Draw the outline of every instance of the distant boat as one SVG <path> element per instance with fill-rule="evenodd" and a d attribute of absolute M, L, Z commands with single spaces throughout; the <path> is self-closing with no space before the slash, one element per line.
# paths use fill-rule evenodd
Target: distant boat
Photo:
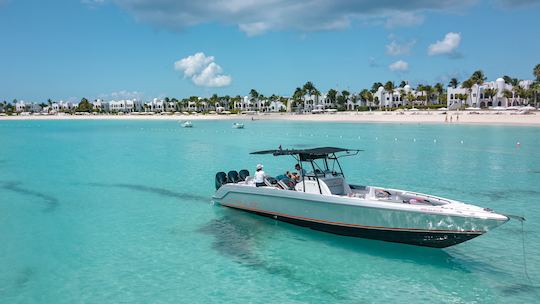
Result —
<path fill-rule="evenodd" d="M 233 123 L 232 127 L 236 129 L 242 129 L 244 128 L 244 124 L 242 123 Z"/>
<path fill-rule="evenodd" d="M 192 128 L 193 126 L 192 122 L 190 121 L 186 121 L 181 123 L 181 127 L 186 128 Z"/>

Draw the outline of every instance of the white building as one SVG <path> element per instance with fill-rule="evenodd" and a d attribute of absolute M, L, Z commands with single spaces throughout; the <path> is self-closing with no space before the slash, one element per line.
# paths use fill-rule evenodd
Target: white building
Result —
<path fill-rule="evenodd" d="M 42 108 L 41 106 L 35 103 L 31 102 L 27 102 L 20 100 L 22 101 L 19 101 L 15 104 L 16 112 L 41 112 Z"/>
<path fill-rule="evenodd" d="M 447 104 L 448 108 L 453 109 L 463 106 L 480 107 L 497 107 L 495 106 L 506 107 L 524 105 L 527 100 L 516 95 L 513 86 L 505 82 L 503 78 L 498 78 L 496 81 L 486 82 L 481 85 L 474 85 L 470 90 L 461 87 L 455 88 L 449 87 L 447 90 Z M 532 85 L 533 81 L 531 80 L 524 80 L 519 82 L 519 86 L 527 90 Z M 494 89 L 498 92 L 493 96 L 490 96 L 484 92 L 488 89 Z M 508 91 L 512 93 L 512 97 L 508 98 L 504 96 L 504 91 Z M 467 98 L 464 100 L 459 100 L 464 94 Z"/>
<path fill-rule="evenodd" d="M 131 100 L 127 99 L 129 100 L 119 100 L 117 101 L 113 100 L 109 102 L 108 103 L 108 110 L 112 112 L 121 112 L 125 113 L 138 112 L 142 110 L 143 108 L 143 102 L 135 99 Z"/>

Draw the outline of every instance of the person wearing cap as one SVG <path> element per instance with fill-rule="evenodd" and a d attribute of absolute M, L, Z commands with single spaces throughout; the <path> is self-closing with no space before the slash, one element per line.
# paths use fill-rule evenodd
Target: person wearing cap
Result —
<path fill-rule="evenodd" d="M 263 166 L 262 164 L 258 164 L 256 167 L 255 177 L 254 178 L 256 187 L 266 186 L 264 185 L 266 185 L 264 179 L 265 181 L 266 176 L 265 172 L 263 170 Z"/>

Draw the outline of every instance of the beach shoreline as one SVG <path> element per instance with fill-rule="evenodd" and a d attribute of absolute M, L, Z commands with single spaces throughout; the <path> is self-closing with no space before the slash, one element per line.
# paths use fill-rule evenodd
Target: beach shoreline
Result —
<path fill-rule="evenodd" d="M 528 126 L 540 126 L 540 115 L 536 112 L 526 115 L 516 115 L 506 112 L 501 114 L 491 113 L 471 114 L 467 112 L 455 111 L 445 114 L 434 111 L 429 111 L 410 112 L 402 114 L 398 112 L 342 112 L 330 114 L 301 114 L 279 113 L 270 113 L 249 115 L 241 114 L 220 115 L 216 114 L 180 115 L 175 114 L 169 115 L 59 115 L 32 115 L 0 116 L 0 121 L 53 120 L 174 120 L 181 121 L 190 120 L 194 121 L 203 120 L 234 120 L 260 121 L 264 120 L 277 121 L 320 122 L 368 123 L 426 124 L 453 124 L 476 125 L 505 125 Z"/>

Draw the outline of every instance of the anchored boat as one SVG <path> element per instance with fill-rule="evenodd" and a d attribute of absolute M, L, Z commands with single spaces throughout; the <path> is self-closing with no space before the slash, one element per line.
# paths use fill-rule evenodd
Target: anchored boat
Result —
<path fill-rule="evenodd" d="M 181 123 L 181 126 L 184 128 L 192 128 L 193 126 L 192 122 L 190 121 L 185 121 Z"/>
<path fill-rule="evenodd" d="M 233 123 L 232 127 L 236 129 L 242 129 L 244 128 L 244 124 L 242 123 Z"/>
<path fill-rule="evenodd" d="M 298 177 L 265 178 L 264 186 L 257 186 L 247 170 L 231 171 L 227 174 L 219 171 L 216 175 L 216 191 L 213 197 L 214 202 L 224 206 L 257 214 L 278 220 L 335 234 L 431 247 L 442 248 L 458 244 L 481 235 L 508 221 L 508 216 L 496 213 L 492 210 L 441 197 L 408 191 L 371 186 L 349 184 L 346 180 L 339 161 L 340 157 L 357 155 L 362 150 L 356 150 L 331 147 L 321 147 L 310 149 L 283 149 L 260 151 L 250 154 L 267 154 L 277 156 L 292 156 L 301 167 Z"/>

